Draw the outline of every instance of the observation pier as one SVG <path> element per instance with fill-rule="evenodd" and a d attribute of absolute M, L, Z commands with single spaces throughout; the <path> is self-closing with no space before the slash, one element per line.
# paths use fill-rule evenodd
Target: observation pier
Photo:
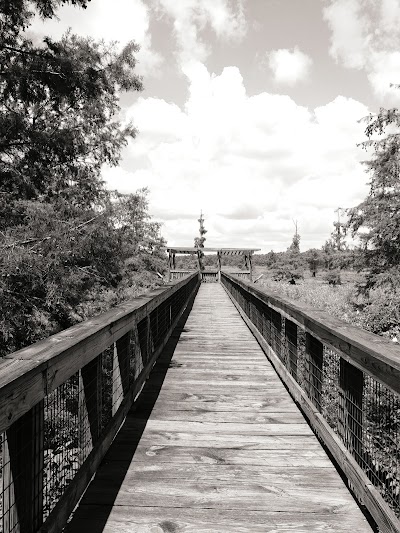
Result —
<path fill-rule="evenodd" d="M 255 284 L 220 270 L 213 284 L 204 272 L 187 273 L 162 288 L 7 357 L 0 364 L 0 430 L 2 434 L 2 481 L 0 513 L 3 533 L 65 532 L 69 533 L 160 532 L 339 532 L 400 531 L 397 414 L 399 410 L 399 349 L 386 340 L 339 321 L 322 312 L 257 289 Z"/>

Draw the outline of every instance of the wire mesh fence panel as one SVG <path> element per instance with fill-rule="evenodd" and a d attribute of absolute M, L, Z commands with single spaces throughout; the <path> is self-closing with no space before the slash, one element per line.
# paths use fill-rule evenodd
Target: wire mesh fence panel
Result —
<path fill-rule="evenodd" d="M 341 423 L 343 427 L 344 414 L 342 398 L 339 381 L 340 377 L 340 363 L 341 359 L 338 354 L 325 346 L 324 345 L 323 350 L 322 379 L 321 396 L 321 412 L 331 427 L 337 433 L 341 433 Z"/>
<path fill-rule="evenodd" d="M 70 483 L 84 461 L 87 435 L 80 427 L 80 419 L 83 415 L 80 406 L 80 391 L 81 387 L 79 371 L 46 397 L 44 412 L 44 459 L 43 482 L 43 503 L 44 517 L 47 517 Z"/>
<path fill-rule="evenodd" d="M 386 501 L 395 509 L 396 513 L 400 516 L 400 402 L 399 396 L 370 376 L 365 378 L 362 412 L 364 416 L 360 460 L 370 480 L 381 493 Z"/>

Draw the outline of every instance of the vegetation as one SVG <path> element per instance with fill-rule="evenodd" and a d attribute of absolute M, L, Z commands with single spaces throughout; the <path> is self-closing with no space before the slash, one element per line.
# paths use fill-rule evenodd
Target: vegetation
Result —
<path fill-rule="evenodd" d="M 140 287 L 155 284 L 157 279 L 155 272 L 164 269 L 158 225 L 150 220 L 147 209 L 146 189 L 127 196 L 107 191 L 101 179 L 102 165 L 117 165 L 123 145 L 137 134 L 132 124 L 122 125 L 118 119 L 118 95 L 121 90 L 142 90 L 142 80 L 134 73 L 136 44 L 132 41 L 119 54 L 113 46 L 77 37 L 68 32 L 58 43 L 46 37 L 40 45 L 34 45 L 26 36 L 25 32 L 34 14 L 32 7 L 44 18 L 52 17 L 57 6 L 68 1 L 38 0 L 31 2 L 20 0 L 16 2 L 0 2 L 0 57 L 1 63 L 0 98 L 0 298 L 3 304 L 0 322 L 0 356 L 7 354 L 115 304 L 122 299 L 135 295 Z M 69 2 L 85 8 L 87 0 L 74 0 Z"/>
<path fill-rule="evenodd" d="M 198 248 L 204 248 L 204 243 L 206 239 L 205 235 L 207 232 L 206 228 L 205 230 L 203 213 L 201 212 L 200 218 L 198 219 L 199 225 L 199 237 L 195 237 L 194 242 L 194 246 Z M 198 259 L 201 271 L 202 270 L 204 270 L 204 254 L 201 250 L 198 253 Z"/>

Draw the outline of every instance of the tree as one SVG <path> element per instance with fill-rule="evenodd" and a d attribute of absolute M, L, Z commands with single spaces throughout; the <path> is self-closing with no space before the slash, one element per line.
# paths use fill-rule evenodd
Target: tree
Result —
<path fill-rule="evenodd" d="M 346 235 L 347 228 L 347 224 L 341 221 L 341 216 L 345 209 L 338 207 L 335 211 L 338 217 L 336 221 L 333 223 L 334 229 L 331 235 L 332 248 L 340 252 L 346 249 L 347 247 L 345 239 Z"/>
<path fill-rule="evenodd" d="M 298 232 L 298 228 L 297 221 L 293 224 L 295 224 L 295 233 L 293 237 L 292 242 L 288 249 L 288 252 L 292 252 L 296 254 L 300 253 L 300 236 Z"/>
<path fill-rule="evenodd" d="M 366 133 L 368 140 L 361 144 L 366 148 L 372 148 L 374 152 L 372 158 L 365 162 L 367 169 L 371 176 L 369 193 L 366 199 L 357 206 L 348 211 L 349 218 L 348 225 L 353 235 L 357 235 L 361 242 L 364 253 L 366 265 L 369 269 L 367 280 L 366 289 L 372 288 L 378 285 L 385 286 L 395 289 L 399 287 L 400 275 L 398 266 L 400 261 L 400 115 L 398 109 L 381 109 L 378 115 L 366 117 L 367 124 Z"/>
<path fill-rule="evenodd" d="M 199 220 L 198 218 L 199 226 L 199 237 L 195 237 L 194 242 L 194 246 L 199 249 L 203 248 L 204 248 L 204 244 L 205 240 L 206 240 L 205 235 L 207 232 L 204 225 L 204 219 L 202 211 Z M 204 270 L 204 264 L 203 257 L 204 259 L 204 254 L 200 249 L 198 252 L 198 254 L 200 270 Z"/>
<path fill-rule="evenodd" d="M 101 170 L 104 164 L 117 165 L 123 145 L 137 134 L 132 124 L 122 125 L 118 119 L 118 94 L 124 90 L 140 90 L 143 82 L 134 72 L 136 44 L 131 42 L 120 53 L 111 45 L 77 37 L 68 32 L 58 43 L 46 37 L 41 45 L 34 45 L 26 36 L 25 32 L 36 10 L 44 19 L 53 16 L 57 6 L 69 2 L 61 0 L 10 1 L 0 0 L 0 299 L 3 305 L 0 320 L 0 356 L 27 345 L 136 294 L 139 287 L 154 284 L 155 270 L 163 270 L 159 225 L 149 220 L 146 190 L 126 196 L 108 191 L 101 180 Z M 87 0 L 70 0 L 72 4 L 85 8 Z"/>
<path fill-rule="evenodd" d="M 1 25 L 0 36 L 0 173 L 2 204 L 8 214 L 14 199 L 52 198 L 59 195 L 72 202 L 90 205 L 93 199 L 99 202 L 102 190 L 99 180 L 101 167 L 104 163 L 115 165 L 119 159 L 120 152 L 129 137 L 134 137 L 136 132 L 130 123 L 123 127 L 116 118 L 118 111 L 118 94 L 120 90 L 140 90 L 142 86 L 141 78 L 134 74 L 135 60 L 134 53 L 139 48 L 132 41 L 119 54 L 115 50 L 115 46 L 77 37 L 68 32 L 58 43 L 46 37 L 40 46 L 35 46 L 24 34 L 33 15 L 27 1 L 20 0 L 15 3 L 20 9 L 16 10 L 13 2 L 1 2 L 0 7 Z M 43 17 L 54 16 L 54 6 L 67 1 L 36 0 L 35 4 Z M 83 0 L 69 2 L 85 7 L 87 2 Z"/>
<path fill-rule="evenodd" d="M 321 253 L 319 250 L 315 249 L 310 249 L 304 253 L 305 257 L 305 258 L 309 267 L 309 269 L 312 275 L 312 277 L 316 277 L 316 274 L 321 263 Z"/>
<path fill-rule="evenodd" d="M 198 248 L 204 248 L 204 243 L 206 240 L 205 235 L 207 232 L 204 225 L 204 217 L 202 211 L 199 220 L 198 218 L 199 226 L 199 237 L 195 237 L 194 242 L 194 246 Z"/>
<path fill-rule="evenodd" d="M 372 158 L 365 163 L 370 174 L 369 193 L 363 202 L 348 211 L 349 218 L 348 225 L 353 234 L 360 239 L 364 265 L 368 270 L 365 284 L 359 286 L 360 292 L 365 297 L 362 305 L 367 327 L 376 333 L 395 336 L 400 334 L 399 310 L 400 306 L 400 273 L 399 269 L 400 259 L 400 114 L 397 109 L 386 110 L 382 108 L 377 115 L 366 117 L 367 126 L 365 132 L 368 139 L 362 145 L 367 149 L 373 149 Z"/>

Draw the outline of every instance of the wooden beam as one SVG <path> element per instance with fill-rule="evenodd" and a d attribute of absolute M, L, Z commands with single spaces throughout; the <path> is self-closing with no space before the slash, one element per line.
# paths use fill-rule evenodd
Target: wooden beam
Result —
<path fill-rule="evenodd" d="M 221 267 L 222 269 L 221 260 L 221 252 L 219 251 L 217 252 L 218 268 L 218 280 L 220 283 L 221 279 Z"/>

